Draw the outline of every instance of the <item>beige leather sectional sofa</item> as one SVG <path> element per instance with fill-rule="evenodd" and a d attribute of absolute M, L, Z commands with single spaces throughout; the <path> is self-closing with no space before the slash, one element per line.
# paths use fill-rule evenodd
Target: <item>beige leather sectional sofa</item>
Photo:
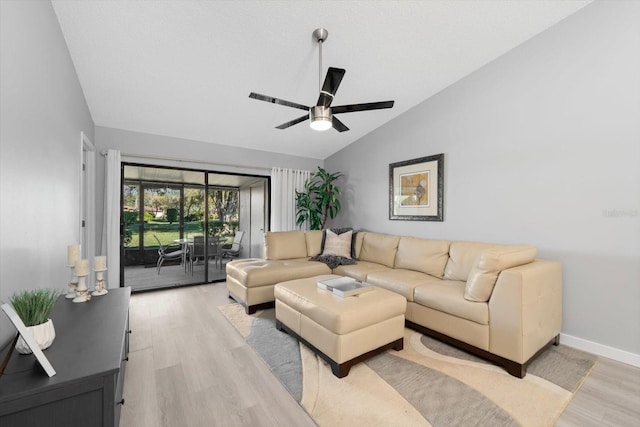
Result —
<path fill-rule="evenodd" d="M 529 362 L 552 343 L 558 344 L 562 314 L 562 275 L 560 262 L 536 259 L 536 249 L 528 245 L 508 245 L 474 242 L 435 240 L 358 231 L 355 243 L 356 265 L 340 265 L 332 271 L 326 264 L 308 259 L 321 251 L 322 231 L 288 231 L 265 233 L 265 259 L 246 259 L 229 262 L 226 266 L 228 291 L 233 298 L 244 305 L 249 314 L 260 308 L 273 306 L 275 283 L 332 273 L 355 278 L 400 294 L 407 299 L 406 322 L 407 326 L 474 353 L 503 366 L 510 374 L 522 378 Z"/>

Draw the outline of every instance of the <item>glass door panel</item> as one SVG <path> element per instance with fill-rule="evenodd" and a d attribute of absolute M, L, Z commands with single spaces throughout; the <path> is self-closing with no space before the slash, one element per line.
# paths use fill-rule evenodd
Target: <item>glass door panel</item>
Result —
<path fill-rule="evenodd" d="M 204 187 L 194 187 L 184 186 L 183 210 L 184 214 L 183 220 L 184 238 L 188 243 L 189 257 L 189 263 L 190 278 L 186 280 L 189 283 L 204 283 L 206 279 L 205 235 L 204 230 L 205 194 Z"/>
<path fill-rule="evenodd" d="M 182 238 L 181 187 L 177 186 L 168 186 L 149 185 L 144 187 L 144 211 L 143 232 L 140 245 L 144 248 L 144 255 L 145 263 L 157 259 L 157 251 L 161 247 L 168 252 L 180 248 L 178 240 Z M 163 262 L 163 265 L 175 263 L 175 259 L 167 263 L 168 259 Z M 183 264 L 185 260 L 177 260 Z"/>
<path fill-rule="evenodd" d="M 140 185 L 133 183 L 125 183 L 123 186 L 123 219 L 125 223 L 125 232 L 123 241 L 124 249 L 124 266 L 136 265 L 142 262 L 142 258 L 140 252 L 140 237 L 142 230 L 142 219 L 140 213 Z"/>
<path fill-rule="evenodd" d="M 223 249 L 231 244 L 236 231 L 238 230 L 239 206 L 239 192 L 237 188 L 215 187 L 209 187 L 208 196 L 208 206 L 207 219 L 208 231 L 207 235 L 208 243 L 208 248 L 210 251 L 209 281 L 221 280 L 225 278 L 225 272 L 223 254 Z"/>

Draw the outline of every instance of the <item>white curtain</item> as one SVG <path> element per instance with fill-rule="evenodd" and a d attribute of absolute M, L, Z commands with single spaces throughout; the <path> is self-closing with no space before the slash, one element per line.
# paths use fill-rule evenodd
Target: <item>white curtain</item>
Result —
<path fill-rule="evenodd" d="M 296 204 L 295 191 L 302 191 L 306 182 L 311 175 L 311 171 L 280 168 L 273 167 L 271 173 L 271 218 L 270 231 L 287 231 L 296 229 Z M 308 229 L 308 223 L 301 228 Z"/>
<path fill-rule="evenodd" d="M 108 269 L 107 272 L 107 286 L 110 288 L 116 288 L 120 287 L 120 207 L 121 182 L 121 155 L 119 150 L 108 149 L 106 157 L 105 196 L 105 213 L 102 237 L 102 254 L 107 256 Z"/>

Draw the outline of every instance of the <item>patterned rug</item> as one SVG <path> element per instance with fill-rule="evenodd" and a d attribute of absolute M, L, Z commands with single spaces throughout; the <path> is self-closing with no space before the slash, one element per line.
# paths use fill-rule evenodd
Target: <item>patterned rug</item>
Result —
<path fill-rule="evenodd" d="M 506 373 L 503 369 L 474 356 L 409 329 L 405 329 L 404 349 L 399 352 L 390 350 L 352 367 L 347 377 L 339 379 L 333 375 L 328 364 L 291 336 L 275 329 L 275 309 L 264 310 L 248 316 L 240 304 L 227 304 L 218 308 L 267 364 L 276 376 L 319 426 L 447 426 L 552 426 L 598 361 L 596 356 L 565 346 L 553 346 L 530 365 L 525 379 L 518 379 Z"/>

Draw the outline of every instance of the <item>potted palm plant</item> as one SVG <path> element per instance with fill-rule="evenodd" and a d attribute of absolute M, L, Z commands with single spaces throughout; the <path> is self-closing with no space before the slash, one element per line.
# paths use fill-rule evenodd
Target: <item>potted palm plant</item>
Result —
<path fill-rule="evenodd" d="M 48 317 L 61 291 L 46 289 L 39 289 L 37 290 L 29 290 L 14 294 L 10 299 L 11 304 L 18 315 L 42 350 L 48 348 L 52 343 L 55 337 L 55 331 L 52 320 Z M 15 349 L 22 354 L 30 354 L 31 350 L 21 337 L 17 341 Z"/>
<path fill-rule="evenodd" d="M 304 191 L 300 192 L 296 191 L 296 223 L 299 227 L 308 221 L 311 230 L 319 230 L 324 229 L 328 218 L 332 219 L 336 216 L 340 209 L 340 202 L 338 198 L 342 192 L 335 182 L 342 176 L 341 172 L 330 173 L 319 166 L 317 171 L 309 178 L 305 184 Z"/>

